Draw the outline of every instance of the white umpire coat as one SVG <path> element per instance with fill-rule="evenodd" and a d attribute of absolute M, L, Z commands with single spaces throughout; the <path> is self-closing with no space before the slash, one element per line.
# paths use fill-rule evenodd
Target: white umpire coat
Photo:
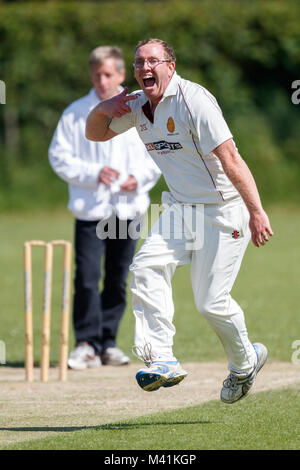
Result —
<path fill-rule="evenodd" d="M 85 138 L 86 119 L 89 113 L 100 101 L 93 87 L 89 94 L 77 100 L 67 107 L 60 118 L 49 148 L 49 160 L 53 169 L 62 179 L 68 183 L 69 191 L 69 200 L 68 207 L 76 219 L 94 221 L 109 217 L 114 211 L 120 219 L 132 219 L 146 212 L 150 202 L 148 192 L 156 183 L 161 173 L 146 150 L 135 128 L 133 128 L 109 141 L 105 142 L 93 142 Z M 104 166 L 109 166 L 120 172 L 120 178 L 110 187 L 98 182 L 99 173 Z M 139 184 L 136 191 L 125 192 L 120 189 L 120 185 L 126 180 L 129 175 L 133 175 Z"/>

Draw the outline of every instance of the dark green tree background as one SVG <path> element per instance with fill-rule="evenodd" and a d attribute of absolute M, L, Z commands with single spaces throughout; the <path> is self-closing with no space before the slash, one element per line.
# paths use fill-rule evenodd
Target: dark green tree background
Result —
<path fill-rule="evenodd" d="M 255 0 L 250 2 L 239 0 L 195 1 L 191 0 L 134 1 L 0 2 L 0 79 L 6 82 L 6 105 L 0 105 L 0 210 L 66 206 L 67 186 L 52 171 L 48 163 L 48 147 L 59 117 L 66 106 L 89 91 L 90 87 L 87 64 L 90 51 L 98 45 L 113 44 L 122 46 L 127 63 L 127 85 L 131 91 L 137 88 L 131 64 L 136 43 L 147 37 L 158 37 L 170 43 L 176 52 L 178 73 L 185 78 L 198 82 L 210 90 L 217 98 L 233 134 L 240 152 L 252 170 L 265 203 L 284 201 L 299 202 L 300 155 L 299 150 L 300 106 L 292 103 L 292 82 L 300 78 L 300 5 L 298 1 Z M 152 198 L 158 200 L 160 187 L 152 192 Z"/>

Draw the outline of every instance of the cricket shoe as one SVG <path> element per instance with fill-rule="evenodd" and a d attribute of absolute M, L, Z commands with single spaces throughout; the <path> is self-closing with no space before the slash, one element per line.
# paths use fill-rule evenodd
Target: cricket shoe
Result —
<path fill-rule="evenodd" d="M 139 370 L 136 375 L 136 379 L 139 385 L 143 390 L 148 391 L 154 391 L 161 387 L 170 387 L 175 385 L 179 383 L 186 377 L 187 373 L 181 366 L 178 361 L 154 361 L 145 368 Z"/>
<path fill-rule="evenodd" d="M 249 392 L 255 380 L 256 375 L 267 361 L 268 353 L 267 348 L 263 344 L 259 343 L 254 343 L 253 346 L 255 350 L 257 358 L 257 362 L 252 373 L 245 377 L 239 376 L 231 372 L 223 383 L 223 387 L 221 391 L 220 398 L 224 403 L 231 404 L 245 397 Z"/>
<path fill-rule="evenodd" d="M 79 342 L 76 347 L 70 354 L 68 361 L 68 365 L 70 369 L 77 370 L 83 370 L 89 368 L 96 368 L 101 366 L 101 361 L 100 357 L 96 355 L 93 347 L 86 342 Z"/>
<path fill-rule="evenodd" d="M 118 366 L 125 365 L 129 364 L 130 360 L 130 359 L 123 351 L 116 347 L 108 347 L 101 355 L 101 360 L 103 365 L 107 365 Z"/>

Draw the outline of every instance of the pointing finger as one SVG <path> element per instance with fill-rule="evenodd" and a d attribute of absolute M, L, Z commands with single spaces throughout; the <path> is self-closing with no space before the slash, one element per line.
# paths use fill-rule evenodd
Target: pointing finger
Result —
<path fill-rule="evenodd" d="M 124 100 L 125 102 L 133 100 L 135 100 L 139 97 L 136 95 L 130 95 L 126 96 Z"/>
<path fill-rule="evenodd" d="M 131 101 L 137 99 L 138 97 L 138 95 L 136 94 L 131 95 L 127 95 L 128 93 L 128 88 L 126 87 L 125 86 L 124 90 L 117 96 L 121 98 L 123 102 Z"/>

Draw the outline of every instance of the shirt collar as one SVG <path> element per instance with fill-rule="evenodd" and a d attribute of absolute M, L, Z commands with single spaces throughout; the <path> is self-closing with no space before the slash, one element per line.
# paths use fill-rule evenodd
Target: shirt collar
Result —
<path fill-rule="evenodd" d="M 175 70 L 174 73 L 163 95 L 160 101 L 161 102 L 167 97 L 176 95 L 178 87 L 179 79 L 180 79 L 179 74 L 178 76 Z M 150 104 L 150 101 L 144 93 L 145 98 L 149 101 Z"/>
<path fill-rule="evenodd" d="M 98 96 L 94 88 L 91 88 L 89 93 L 88 96 L 92 102 L 98 102 L 100 101 Z"/>
<path fill-rule="evenodd" d="M 165 97 L 176 95 L 179 81 L 179 77 L 176 72 L 175 70 L 174 73 L 163 95 L 162 99 L 167 98 Z"/>

